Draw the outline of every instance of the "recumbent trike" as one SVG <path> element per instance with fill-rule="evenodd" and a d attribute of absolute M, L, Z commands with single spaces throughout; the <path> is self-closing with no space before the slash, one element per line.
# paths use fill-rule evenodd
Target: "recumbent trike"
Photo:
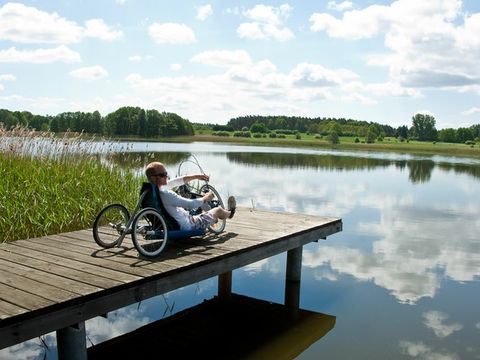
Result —
<path fill-rule="evenodd" d="M 206 231 L 201 229 L 191 230 L 180 230 L 178 224 L 168 213 L 163 206 L 158 188 L 154 183 L 144 182 L 141 189 L 139 201 L 131 215 L 124 205 L 117 203 L 108 205 L 99 212 L 93 224 L 93 236 L 96 243 L 104 248 L 120 247 L 126 235 L 131 235 L 134 246 L 141 255 L 150 258 L 158 256 L 164 249 L 168 240 L 204 235 Z M 216 189 L 207 182 L 196 182 L 192 184 L 187 184 L 180 186 L 176 189 L 177 193 L 188 198 L 202 197 L 205 193 L 210 192 L 214 193 L 214 198 L 206 203 L 200 208 L 192 210 L 192 214 L 198 214 L 218 206 L 224 207 L 224 203 Z M 226 224 L 226 220 L 219 219 L 217 223 L 210 225 L 207 230 L 217 234 L 223 231 Z M 193 155 L 193 160 L 186 160 L 180 164 L 177 174 L 181 171 L 182 164 L 186 162 L 193 162 L 204 173 Z"/>

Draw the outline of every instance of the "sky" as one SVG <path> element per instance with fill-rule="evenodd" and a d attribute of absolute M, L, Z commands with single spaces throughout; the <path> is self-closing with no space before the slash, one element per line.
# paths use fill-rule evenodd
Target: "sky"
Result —
<path fill-rule="evenodd" d="M 0 108 L 52 115 L 68 111 L 100 112 L 104 116 L 122 106 L 133 106 L 176 113 L 192 122 L 226 124 L 231 118 L 248 115 L 275 115 L 343 118 L 376 122 L 393 126 L 410 125 L 416 112 L 435 116 L 437 129 L 465 127 L 480 123 L 480 0 L 315 1 L 311 0 L 265 1 L 77 0 L 37 0 L 14 2 L 0 0 Z"/>

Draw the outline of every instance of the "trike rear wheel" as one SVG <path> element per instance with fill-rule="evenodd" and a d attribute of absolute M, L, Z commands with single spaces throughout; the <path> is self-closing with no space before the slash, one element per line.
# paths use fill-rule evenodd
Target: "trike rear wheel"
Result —
<path fill-rule="evenodd" d="M 158 256 L 163 250 L 167 242 L 167 226 L 161 214 L 155 208 L 145 208 L 138 212 L 133 221 L 132 226 L 132 240 L 135 247 L 140 254 L 146 257 L 150 258 Z"/>
<path fill-rule="evenodd" d="M 124 237 L 127 230 L 127 224 L 130 218 L 129 213 L 125 206 L 118 204 L 110 204 L 101 210 L 94 221 L 93 228 L 93 236 L 96 243 L 103 248 L 111 248 L 117 245 L 122 238 Z"/>

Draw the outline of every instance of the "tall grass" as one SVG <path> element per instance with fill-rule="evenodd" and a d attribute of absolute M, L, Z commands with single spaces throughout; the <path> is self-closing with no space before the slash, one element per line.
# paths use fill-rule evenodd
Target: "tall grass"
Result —
<path fill-rule="evenodd" d="M 130 208 L 137 202 L 139 181 L 131 170 L 120 169 L 103 160 L 95 149 L 102 146 L 101 142 L 81 140 L 79 136 L 66 134 L 62 137 L 56 137 L 50 133 L 37 133 L 21 128 L 6 130 L 0 126 L 0 242 L 4 242 L 87 228 L 91 227 L 96 215 L 103 206 L 112 202 L 120 202 Z"/>

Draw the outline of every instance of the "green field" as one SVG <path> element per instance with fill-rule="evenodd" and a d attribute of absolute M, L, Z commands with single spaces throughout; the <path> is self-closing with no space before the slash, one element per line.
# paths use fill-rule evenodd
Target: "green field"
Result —
<path fill-rule="evenodd" d="M 219 136 L 214 136 L 211 131 L 202 131 L 193 136 L 169 138 L 160 141 L 183 141 L 187 142 L 196 141 L 219 142 L 235 143 L 245 145 L 275 146 L 284 147 L 301 147 L 322 148 L 344 150 L 394 152 L 431 155 L 437 154 L 444 155 L 470 157 L 480 157 L 480 144 L 472 145 L 451 143 L 410 141 L 400 141 L 395 138 L 385 138 L 382 142 L 369 143 L 362 142 L 364 138 L 359 138 L 360 142 L 356 143 L 354 137 L 340 137 L 340 144 L 332 145 L 325 137 L 318 139 L 315 135 L 302 133 L 299 140 L 295 135 L 286 135 L 286 139 L 264 137 L 258 138 L 253 138 L 233 137 L 232 132 L 229 137 Z"/>

